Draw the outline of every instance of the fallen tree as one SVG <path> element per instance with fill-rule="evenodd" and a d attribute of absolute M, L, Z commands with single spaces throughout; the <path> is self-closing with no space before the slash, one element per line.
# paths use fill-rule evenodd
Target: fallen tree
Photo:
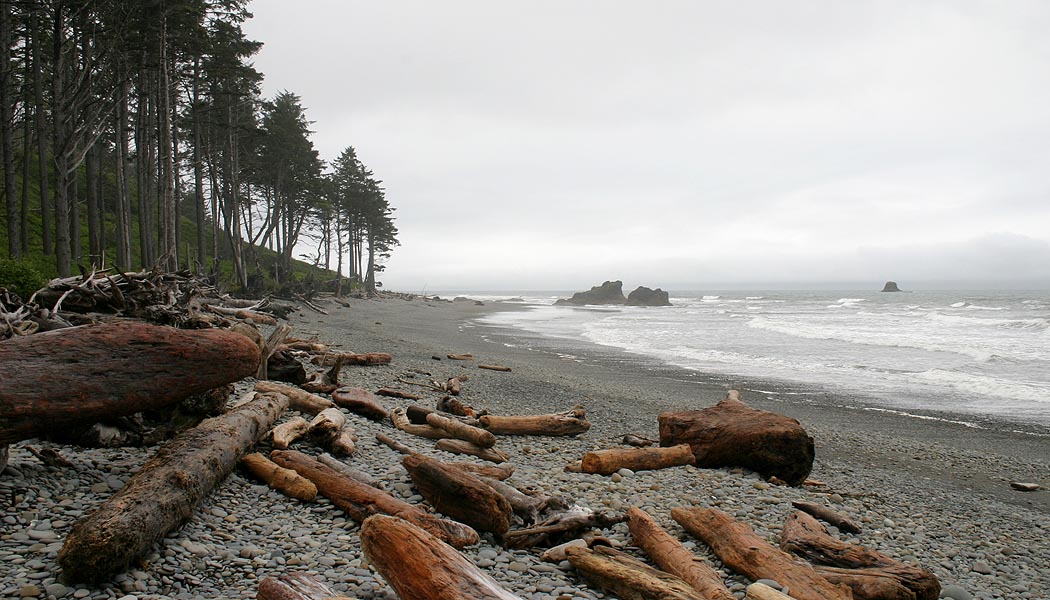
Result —
<path fill-rule="evenodd" d="M 206 420 L 196 427 L 184 432 L 163 447 L 117 492 L 97 510 L 74 525 L 57 557 L 66 579 L 76 582 L 96 582 L 110 578 L 147 553 L 155 542 L 185 521 L 192 513 L 197 503 L 230 474 L 251 446 L 263 436 L 288 405 L 288 398 L 275 394 L 262 394 L 222 415 Z"/>
<path fill-rule="evenodd" d="M 310 414 L 317 414 L 337 405 L 332 401 L 297 387 L 271 381 L 260 381 L 255 384 L 255 390 L 262 392 L 273 392 L 282 394 L 288 397 L 290 401 L 289 409 Z"/>

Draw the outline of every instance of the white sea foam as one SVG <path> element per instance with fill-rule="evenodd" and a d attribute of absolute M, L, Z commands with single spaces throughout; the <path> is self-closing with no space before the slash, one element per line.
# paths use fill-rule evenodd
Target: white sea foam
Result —
<path fill-rule="evenodd" d="M 764 296 L 748 296 L 744 299 L 749 300 L 760 300 L 764 299 Z"/>
<path fill-rule="evenodd" d="M 971 373 L 967 373 L 941 369 L 932 369 L 912 375 L 917 379 L 946 385 L 965 393 L 1015 400 L 1022 400 L 1038 403 L 1050 403 L 1050 385 L 1032 382 L 1016 381 L 1011 381 L 1000 378 Z"/>

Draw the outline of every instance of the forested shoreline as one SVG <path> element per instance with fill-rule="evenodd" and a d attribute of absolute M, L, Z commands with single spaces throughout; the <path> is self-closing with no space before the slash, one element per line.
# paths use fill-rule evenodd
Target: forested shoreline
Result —
<path fill-rule="evenodd" d="M 3 181 L 1 193 L 7 257 L 18 260 L 36 256 L 63 277 L 82 267 L 187 269 L 218 274 L 227 265 L 227 283 L 244 290 L 263 280 L 278 286 L 289 282 L 296 257 L 339 274 L 374 292 L 382 261 L 398 242 L 392 211 L 382 184 L 349 145 L 329 166 L 321 159 L 310 138 L 312 130 L 300 97 L 288 90 L 263 99 L 260 88 L 263 76 L 251 63 L 263 43 L 246 38 L 241 26 L 251 15 L 245 0 L 156 0 L 143 2 L 44 0 L 0 3 L 0 127 Z"/>

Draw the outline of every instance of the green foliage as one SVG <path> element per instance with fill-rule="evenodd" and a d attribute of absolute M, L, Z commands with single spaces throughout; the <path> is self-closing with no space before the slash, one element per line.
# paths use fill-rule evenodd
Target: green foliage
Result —
<path fill-rule="evenodd" d="M 11 289 L 23 296 L 28 296 L 45 285 L 47 281 L 43 274 L 27 260 L 0 259 L 0 287 Z"/>

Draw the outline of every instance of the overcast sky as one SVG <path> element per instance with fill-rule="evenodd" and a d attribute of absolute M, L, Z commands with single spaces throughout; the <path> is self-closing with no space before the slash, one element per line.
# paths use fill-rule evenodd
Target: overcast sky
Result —
<path fill-rule="evenodd" d="M 322 157 L 331 161 L 349 144 L 385 184 L 402 240 L 382 277 L 387 288 L 406 291 L 464 289 L 583 289 L 607 279 L 680 290 L 737 282 L 862 281 L 999 280 L 1050 288 L 1050 1 L 853 2 L 547 1 L 254 0 L 247 35 L 266 43 L 256 60 L 268 97 L 284 88 L 302 96 Z"/>

